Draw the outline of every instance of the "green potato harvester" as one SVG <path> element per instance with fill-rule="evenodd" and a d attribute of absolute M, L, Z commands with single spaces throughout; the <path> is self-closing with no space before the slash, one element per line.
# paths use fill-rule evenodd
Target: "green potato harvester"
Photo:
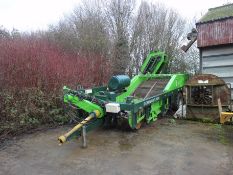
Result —
<path fill-rule="evenodd" d="M 67 141 L 80 136 L 83 128 L 86 132 L 98 127 L 103 126 L 111 128 L 111 127 L 126 126 L 132 130 L 139 129 L 142 123 L 150 123 L 156 121 L 159 115 L 163 115 L 170 110 L 175 110 L 178 108 L 179 102 L 182 98 L 182 90 L 188 78 L 188 74 L 164 74 L 168 59 L 166 53 L 159 51 L 152 51 L 146 58 L 141 66 L 140 73 L 131 79 L 126 75 L 118 75 L 111 78 L 107 86 L 95 87 L 91 89 L 83 89 L 73 90 L 63 86 L 64 94 L 64 102 L 68 108 L 75 110 L 78 114 L 78 117 L 83 120 L 70 131 L 58 138 L 59 142 L 63 143 Z"/>

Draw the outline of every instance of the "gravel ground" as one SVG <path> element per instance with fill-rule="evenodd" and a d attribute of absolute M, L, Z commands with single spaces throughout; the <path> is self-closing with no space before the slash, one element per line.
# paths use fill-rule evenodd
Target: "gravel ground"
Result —
<path fill-rule="evenodd" d="M 88 148 L 84 149 L 81 148 L 81 140 L 74 140 L 61 146 L 58 145 L 57 138 L 71 128 L 69 127 L 58 128 L 32 134 L 28 134 L 14 140 L 1 144 L 0 153 L 0 174 L 5 175 L 44 175 L 49 174 L 53 175 L 66 174 L 75 175 L 73 174 L 88 175 L 121 175 L 125 174 L 142 175 L 171 175 L 175 174 L 180 175 L 224 175 L 233 175 L 233 126 L 224 126 L 183 120 L 161 119 L 149 126 L 145 126 L 136 132 L 125 132 L 117 130 L 109 130 L 99 129 L 88 133 Z"/>

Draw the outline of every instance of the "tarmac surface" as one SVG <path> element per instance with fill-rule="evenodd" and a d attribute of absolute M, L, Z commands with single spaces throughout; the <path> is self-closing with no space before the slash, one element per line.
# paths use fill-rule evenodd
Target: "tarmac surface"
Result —
<path fill-rule="evenodd" d="M 71 127 L 63 127 L 25 135 L 6 143 L 1 143 L 0 154 L 0 175 L 60 175 L 64 174 L 73 175 L 147 175 L 226 175 L 233 175 L 233 125 L 223 126 L 216 124 L 209 124 L 183 120 L 163 119 L 142 128 L 136 132 L 125 132 L 117 130 L 109 130 L 99 129 L 88 133 L 88 148 L 85 149 L 81 148 L 81 139 L 72 141 L 61 146 L 58 146 L 57 137 L 69 130 Z"/>

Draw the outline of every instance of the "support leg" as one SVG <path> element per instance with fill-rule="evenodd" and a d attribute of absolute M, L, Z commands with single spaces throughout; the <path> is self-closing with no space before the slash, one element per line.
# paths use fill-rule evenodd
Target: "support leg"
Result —
<path fill-rule="evenodd" d="M 82 137 L 82 146 L 83 148 L 87 148 L 87 144 L 86 135 L 86 126 L 84 126 L 86 125 L 82 126 L 82 135 L 81 133 Z"/>

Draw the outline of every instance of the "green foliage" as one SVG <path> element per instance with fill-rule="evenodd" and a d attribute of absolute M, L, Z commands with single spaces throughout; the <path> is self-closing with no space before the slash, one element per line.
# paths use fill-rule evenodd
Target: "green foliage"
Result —
<path fill-rule="evenodd" d="M 69 116 L 65 115 L 57 114 L 59 115 L 56 115 L 53 117 L 54 121 L 58 123 L 60 125 L 62 125 L 68 123 L 70 120 Z"/>
<path fill-rule="evenodd" d="M 20 122 L 21 125 L 36 125 L 40 124 L 39 120 L 35 118 L 31 117 L 33 118 L 31 118 L 28 116 L 24 114 L 23 114 L 18 117 L 22 118 Z"/>
<path fill-rule="evenodd" d="M 37 88 L 31 88 L 29 89 L 25 89 L 18 91 L 19 90 L 11 91 L 7 90 L 0 92 L 0 107 L 1 109 L 0 114 L 1 118 L 0 119 L 0 138 L 5 137 L 9 135 L 13 135 L 21 133 L 26 131 L 30 129 L 36 128 L 45 125 L 59 125 L 68 123 L 70 119 L 68 116 L 64 115 L 64 111 L 62 107 L 62 99 L 53 94 L 46 94 L 42 91 Z"/>

